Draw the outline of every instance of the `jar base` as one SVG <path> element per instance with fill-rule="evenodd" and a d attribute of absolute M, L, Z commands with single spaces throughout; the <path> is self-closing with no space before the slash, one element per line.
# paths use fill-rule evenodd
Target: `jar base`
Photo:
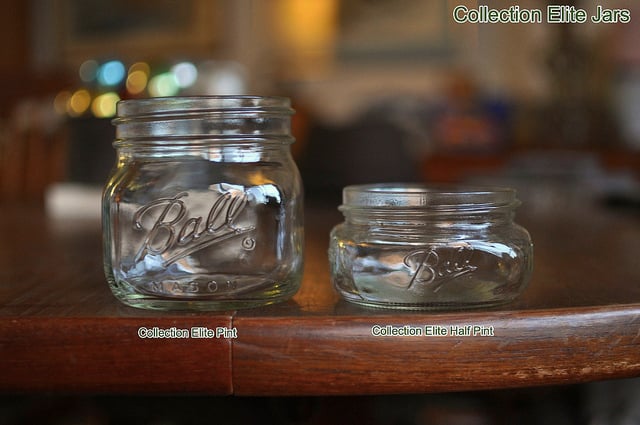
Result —
<path fill-rule="evenodd" d="M 343 299 L 349 303 L 372 309 L 391 310 L 420 311 L 445 311 L 468 310 L 482 309 L 487 308 L 496 307 L 510 303 L 514 299 L 497 300 L 470 302 L 443 302 L 421 303 L 395 303 L 387 302 L 383 303 L 359 299 L 353 299 L 343 295 Z"/>
<path fill-rule="evenodd" d="M 283 302 L 294 296 L 300 285 L 296 282 L 285 282 L 281 283 L 265 282 L 269 289 L 243 295 L 237 298 L 226 298 L 210 296 L 206 297 L 181 297 L 155 294 L 143 291 L 127 282 L 123 281 L 110 281 L 109 285 L 112 292 L 119 301 L 128 306 L 141 309 L 167 311 L 224 311 L 253 308 Z"/>

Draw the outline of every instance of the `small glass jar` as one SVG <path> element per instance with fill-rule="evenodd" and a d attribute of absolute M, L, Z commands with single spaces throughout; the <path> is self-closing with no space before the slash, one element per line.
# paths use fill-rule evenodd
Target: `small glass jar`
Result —
<path fill-rule="evenodd" d="M 303 261 L 303 207 L 301 178 L 290 152 L 290 120 L 293 113 L 288 99 L 275 97 L 219 96 L 213 97 L 158 98 L 119 102 L 115 121 L 117 162 L 103 193 L 104 266 L 106 276 L 114 296 L 133 307 L 160 309 L 215 310 L 249 307 L 282 301 L 292 296 L 300 286 Z"/>
<path fill-rule="evenodd" d="M 506 188 L 430 188 L 420 185 L 402 185 L 385 184 L 350 186 L 343 189 L 343 204 L 339 208 L 345 216 L 345 221 L 333 228 L 330 237 L 329 258 L 333 285 L 345 300 L 366 306 L 406 309 L 435 309 L 484 307 L 511 301 L 523 291 L 532 273 L 532 244 L 528 231 L 513 222 L 514 210 L 519 204 L 514 190 Z"/>

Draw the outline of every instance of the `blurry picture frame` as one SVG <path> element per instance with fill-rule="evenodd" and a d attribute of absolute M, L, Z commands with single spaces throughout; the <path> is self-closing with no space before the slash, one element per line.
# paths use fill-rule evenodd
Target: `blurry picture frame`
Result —
<path fill-rule="evenodd" d="M 449 20 L 449 6 L 447 0 L 420 1 L 394 0 L 381 1 L 373 0 L 344 0 L 340 2 L 338 44 L 337 55 L 343 61 L 383 61 L 408 60 L 430 60 L 449 57 L 452 48 Z"/>
<path fill-rule="evenodd" d="M 114 58 L 138 60 L 150 58 L 183 57 L 206 57 L 211 55 L 221 37 L 220 12 L 220 0 L 55 0 L 51 3 L 44 0 L 35 0 L 37 12 L 35 19 L 41 22 L 39 33 L 34 36 L 44 42 L 52 35 L 57 42 L 57 58 L 49 58 L 68 65 L 75 66 L 88 58 Z"/>

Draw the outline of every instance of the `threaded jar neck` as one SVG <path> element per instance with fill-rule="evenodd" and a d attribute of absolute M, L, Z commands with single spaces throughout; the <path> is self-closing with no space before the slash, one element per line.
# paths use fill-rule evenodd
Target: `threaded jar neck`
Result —
<path fill-rule="evenodd" d="M 116 128 L 116 139 L 114 143 L 115 148 L 157 145 L 161 146 L 184 145 L 231 142 L 235 144 L 247 142 L 290 144 L 294 141 L 290 132 L 291 116 L 294 112 L 288 98 L 280 97 L 238 96 L 203 96 L 201 97 L 173 97 L 129 100 L 119 102 L 117 108 L 117 117 L 112 121 Z"/>
<path fill-rule="evenodd" d="M 433 187 L 417 184 L 377 184 L 373 185 L 358 185 L 345 187 L 343 191 L 343 203 L 338 209 L 343 212 L 347 221 L 356 224 L 383 226 L 417 226 L 422 227 L 445 222 L 448 227 L 455 227 L 457 223 L 476 223 L 480 225 L 494 221 L 511 221 L 516 207 L 520 204 L 514 189 L 498 187 Z"/>

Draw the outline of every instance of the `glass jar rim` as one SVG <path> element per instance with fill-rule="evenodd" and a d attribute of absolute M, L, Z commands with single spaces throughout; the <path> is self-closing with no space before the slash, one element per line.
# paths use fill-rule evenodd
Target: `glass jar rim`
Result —
<path fill-rule="evenodd" d="M 517 193 L 515 189 L 507 187 L 462 185 L 431 185 L 416 183 L 384 183 L 382 184 L 367 184 L 346 186 L 343 190 L 343 204 L 338 208 L 342 211 L 354 209 L 382 209 L 391 210 L 398 209 L 451 210 L 467 211 L 472 210 L 483 210 L 499 208 L 516 208 L 521 202 L 516 198 Z"/>
<path fill-rule="evenodd" d="M 290 129 L 291 116 L 294 112 L 289 98 L 274 96 L 227 95 L 223 96 L 185 96 L 132 99 L 119 102 L 117 106 L 117 117 L 111 121 L 116 128 L 116 139 L 114 143 L 115 148 L 130 147 L 134 148 L 145 147 L 163 148 L 169 146 L 204 146 L 214 143 L 260 143 L 291 144 L 293 140 Z"/>
<path fill-rule="evenodd" d="M 121 100 L 117 105 L 117 112 L 114 124 L 130 119 L 142 119 L 146 117 L 178 115 L 185 114 L 211 114 L 222 113 L 226 114 L 241 113 L 263 113 L 283 115 L 292 115 L 294 111 L 291 106 L 290 98 L 279 96 L 233 95 L 213 95 L 211 96 L 179 96 Z"/>

